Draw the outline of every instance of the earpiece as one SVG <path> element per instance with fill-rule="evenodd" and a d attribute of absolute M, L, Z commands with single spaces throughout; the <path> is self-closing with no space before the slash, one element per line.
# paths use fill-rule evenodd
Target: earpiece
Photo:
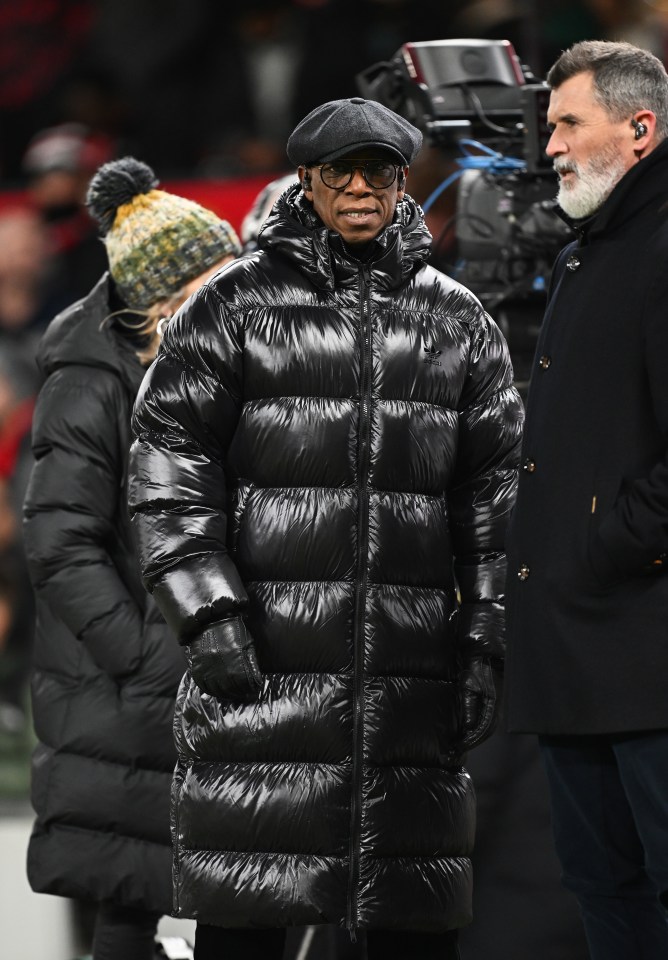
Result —
<path fill-rule="evenodd" d="M 635 139 L 638 140 L 645 136 L 648 131 L 646 125 L 638 121 L 634 118 L 632 118 L 631 123 L 635 130 Z"/>
<path fill-rule="evenodd" d="M 307 172 L 305 172 L 302 179 L 302 190 L 310 190 L 312 185 L 311 175 Z"/>
<path fill-rule="evenodd" d="M 406 179 L 404 172 L 401 168 L 398 172 L 398 188 L 400 191 L 404 187 Z"/>

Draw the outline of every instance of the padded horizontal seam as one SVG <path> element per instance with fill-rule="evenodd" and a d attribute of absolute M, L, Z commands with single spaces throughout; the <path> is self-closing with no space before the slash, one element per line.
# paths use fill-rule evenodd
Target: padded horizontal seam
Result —
<path fill-rule="evenodd" d="M 485 399 L 456 411 L 459 415 L 470 412 L 488 405 L 494 400 L 499 398 L 501 394 L 512 392 L 515 388 L 512 381 L 501 386 L 496 390 L 489 394 Z"/>
<path fill-rule="evenodd" d="M 450 587 L 438 587 L 404 583 L 375 582 L 369 581 L 367 589 L 369 591 L 378 588 L 383 588 L 407 590 L 412 590 L 420 592 L 434 592 L 448 594 L 454 594 L 454 589 Z M 261 580 L 245 580 L 245 587 L 254 586 L 281 584 L 291 585 L 310 584 L 342 584 L 352 586 L 356 586 L 356 579 L 346 580 L 339 579 L 335 580 L 283 580 L 263 579 Z"/>
<path fill-rule="evenodd" d="M 367 853 L 369 852 L 360 852 L 360 858 L 385 861 L 391 860 L 402 861 L 425 861 L 438 863 L 444 861 L 448 862 L 457 861 L 470 861 L 470 856 L 463 854 L 457 854 L 437 856 L 425 856 L 405 854 L 386 855 Z"/>
<path fill-rule="evenodd" d="M 347 401 L 356 405 L 360 403 L 360 397 L 320 395 L 299 393 L 301 394 L 281 394 L 263 395 L 244 399 L 243 404 L 244 408 L 259 403 L 265 403 L 269 401 L 292 400 L 324 400 Z M 383 397 L 372 393 L 372 402 L 383 404 L 401 404 L 414 407 L 434 409 L 449 412 L 456 416 L 461 412 L 457 408 L 433 402 L 408 398 L 399 398 Z"/>
<path fill-rule="evenodd" d="M 105 838 L 114 837 L 125 843 L 130 842 L 141 844 L 150 847 L 156 847 L 162 849 L 170 849 L 172 845 L 171 842 L 161 843 L 154 840 L 148 840 L 131 834 L 119 833 L 112 830 L 107 826 L 96 828 L 70 825 L 54 820 L 41 836 L 49 837 L 49 834 L 56 832 L 62 832 L 86 835 L 103 835 Z"/>
<path fill-rule="evenodd" d="M 339 762 L 289 760 L 221 760 L 219 757 L 214 760 L 208 760 L 201 757 L 188 762 L 191 769 L 200 765 L 213 766 L 249 766 L 253 767 L 260 766 L 266 767 L 301 766 L 318 766 L 335 768 L 340 767 L 350 767 L 353 761 Z"/>
<path fill-rule="evenodd" d="M 216 854 L 228 856 L 256 856 L 287 857 L 328 861 L 336 861 L 344 863 L 349 862 L 349 857 L 345 857 L 328 854 L 311 854 L 307 853 L 257 850 L 233 850 L 198 847 L 186 847 L 182 844 L 177 844 L 181 853 L 210 854 Z M 382 855 L 360 851 L 360 859 L 387 861 L 393 860 L 400 861 L 420 861 L 437 862 L 469 861 L 470 857 L 463 854 L 457 854 L 437 856 L 425 856 L 404 854 Z"/>
<path fill-rule="evenodd" d="M 363 680 L 395 680 L 418 681 L 430 683 L 453 684 L 457 682 L 456 678 L 438 678 L 407 674 L 387 674 L 362 672 Z M 287 679 L 301 677 L 353 678 L 352 668 L 347 672 L 307 671 L 262 672 L 263 677 L 278 679 L 283 678 Z"/>
<path fill-rule="evenodd" d="M 197 379 L 205 379 L 220 386 L 220 379 L 214 374 L 194 365 L 168 348 L 163 340 L 164 347 L 158 360 L 164 360 L 173 361 L 182 367 L 191 371 L 195 374 Z"/>
<path fill-rule="evenodd" d="M 256 497 L 259 492 L 269 492 L 274 491 L 279 493 L 287 491 L 301 492 L 311 490 L 317 491 L 348 492 L 357 493 L 359 488 L 355 481 L 347 484 L 334 486 L 328 485 L 291 484 L 281 485 L 259 485 L 252 483 L 240 483 L 239 487 L 252 490 L 252 495 Z M 446 494 L 432 494 L 415 491 L 408 491 L 385 489 L 369 486 L 366 491 L 374 494 L 396 496 L 408 498 L 420 498 L 442 502 L 446 501 Z"/>
<path fill-rule="evenodd" d="M 255 850 L 233 850 L 199 847 L 186 847 L 180 843 L 177 846 L 181 853 L 191 852 L 197 854 L 213 854 L 237 856 L 262 856 L 285 857 L 339 861 L 343 863 L 348 862 L 348 857 L 337 856 L 328 854 L 314 854 L 295 852 L 269 851 Z"/>
<path fill-rule="evenodd" d="M 188 767 L 192 770 L 202 765 L 219 767 L 224 766 L 255 767 L 261 766 L 265 767 L 270 766 L 282 767 L 287 766 L 302 766 L 306 767 L 315 766 L 338 768 L 352 767 L 352 760 L 342 763 L 314 761 L 282 760 L 274 760 L 270 761 L 258 760 L 245 761 L 237 760 L 224 761 L 217 758 L 213 760 L 200 759 L 188 760 Z M 440 773 L 447 773 L 453 777 L 459 774 L 464 768 L 460 767 L 453 768 L 441 766 L 390 763 L 384 764 L 369 764 L 362 762 L 362 771 L 369 775 L 375 771 L 394 770 L 424 772 L 434 771 Z M 468 774 L 465 775 L 468 780 Z"/>
<path fill-rule="evenodd" d="M 53 759 L 49 758 L 51 763 L 57 763 L 59 758 L 73 757 L 78 761 L 98 764 L 116 769 L 117 768 L 126 772 L 131 768 L 133 773 L 166 775 L 171 778 L 173 774 L 173 765 L 168 768 L 140 766 L 129 759 L 115 760 L 103 757 L 94 756 L 81 752 L 76 753 L 71 750 L 65 751 L 44 741 L 39 741 L 50 750 Z M 162 699 L 169 699 L 173 702 L 174 698 L 159 697 Z M 151 695 L 151 699 L 155 699 L 157 695 Z"/>
<path fill-rule="evenodd" d="M 297 393 L 295 394 L 277 394 L 257 396 L 244 399 L 244 407 L 252 406 L 257 403 L 263 403 L 267 401 L 292 400 L 322 400 L 345 401 L 355 405 L 359 403 L 359 397 L 347 395 L 336 396 L 327 394 L 313 394 Z"/>
<path fill-rule="evenodd" d="M 263 676 L 276 678 L 285 677 L 349 677 L 353 676 L 352 669 L 348 672 L 310 671 L 270 672 L 263 671 Z M 404 674 L 369 673 L 363 672 L 363 677 L 367 679 L 383 679 L 416 680 L 437 683 L 452 683 L 456 680 L 444 678 L 424 677 L 420 675 Z"/>

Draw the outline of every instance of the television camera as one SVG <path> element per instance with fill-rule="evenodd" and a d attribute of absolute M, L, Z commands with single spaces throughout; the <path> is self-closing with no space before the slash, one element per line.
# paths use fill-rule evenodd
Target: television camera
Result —
<path fill-rule="evenodd" d="M 544 305 L 546 284 L 557 253 L 573 235 L 570 229 L 555 213 L 556 178 L 545 150 L 550 134 L 546 119 L 549 89 L 521 63 L 510 41 L 477 39 L 446 40 L 404 43 L 390 61 L 372 65 L 355 77 L 361 96 L 383 103 L 422 129 L 427 142 L 451 154 L 455 169 L 422 204 L 425 214 L 447 188 L 457 183 L 455 212 L 434 242 L 434 256 L 438 265 L 472 290 L 503 328 L 510 345 L 519 382 L 528 371 Z M 455 236 L 448 264 L 438 261 L 443 236 Z"/>

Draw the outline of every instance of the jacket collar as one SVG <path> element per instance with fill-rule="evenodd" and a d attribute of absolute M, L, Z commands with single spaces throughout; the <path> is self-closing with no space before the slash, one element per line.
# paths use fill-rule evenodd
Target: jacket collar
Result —
<path fill-rule="evenodd" d="M 88 295 L 70 306 L 54 318 L 46 329 L 38 348 L 37 362 L 43 376 L 47 376 L 60 367 L 71 365 L 82 365 L 111 370 L 120 377 L 132 393 L 136 393 L 142 381 L 145 371 L 131 346 L 120 336 L 115 333 L 108 321 L 110 312 L 111 280 L 109 273 L 105 273 Z"/>
<path fill-rule="evenodd" d="M 304 196 L 299 185 L 294 185 L 278 198 L 258 237 L 258 246 L 262 249 L 273 249 L 296 262 L 300 270 L 307 274 L 314 284 L 323 289 L 332 290 L 338 285 L 348 285 L 356 281 L 363 264 L 369 267 L 375 284 L 384 289 L 394 289 L 402 285 L 413 272 L 426 262 L 431 249 L 431 236 L 426 226 L 421 208 L 408 196 L 398 205 L 394 220 L 376 239 L 363 261 L 357 260 L 336 233 L 327 229 Z"/>
<path fill-rule="evenodd" d="M 588 217 L 577 220 L 568 217 L 563 211 L 559 210 L 559 214 L 579 235 L 581 243 L 588 242 L 602 234 L 618 228 L 647 206 L 663 204 L 668 198 L 668 138 L 659 144 L 651 153 L 628 170 L 616 185 L 610 195 L 596 212 Z M 655 175 L 657 170 L 663 170 L 660 176 Z"/>

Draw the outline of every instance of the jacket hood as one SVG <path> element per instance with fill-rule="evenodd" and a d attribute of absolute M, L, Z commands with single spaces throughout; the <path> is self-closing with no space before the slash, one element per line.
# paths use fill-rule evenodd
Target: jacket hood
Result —
<path fill-rule="evenodd" d="M 110 274 L 106 273 L 87 296 L 71 305 L 59 314 L 51 321 L 40 342 L 37 354 L 37 365 L 45 378 L 61 367 L 68 365 L 85 365 L 113 371 L 136 393 L 145 371 L 132 348 L 121 336 L 117 334 L 107 320 L 112 310 L 110 303 Z"/>
<path fill-rule="evenodd" d="M 258 237 L 258 246 L 262 249 L 273 248 L 296 262 L 301 270 L 319 287 L 330 290 L 337 284 L 357 277 L 360 264 L 351 251 L 344 246 L 339 235 L 325 226 L 303 195 L 301 187 L 298 183 L 290 187 L 277 199 Z M 402 285 L 412 273 L 426 262 L 431 249 L 432 239 L 420 207 L 410 196 L 406 195 L 397 206 L 394 221 L 380 233 L 374 242 L 376 248 L 365 262 L 372 264 L 376 281 L 383 288 L 394 289 Z"/>

